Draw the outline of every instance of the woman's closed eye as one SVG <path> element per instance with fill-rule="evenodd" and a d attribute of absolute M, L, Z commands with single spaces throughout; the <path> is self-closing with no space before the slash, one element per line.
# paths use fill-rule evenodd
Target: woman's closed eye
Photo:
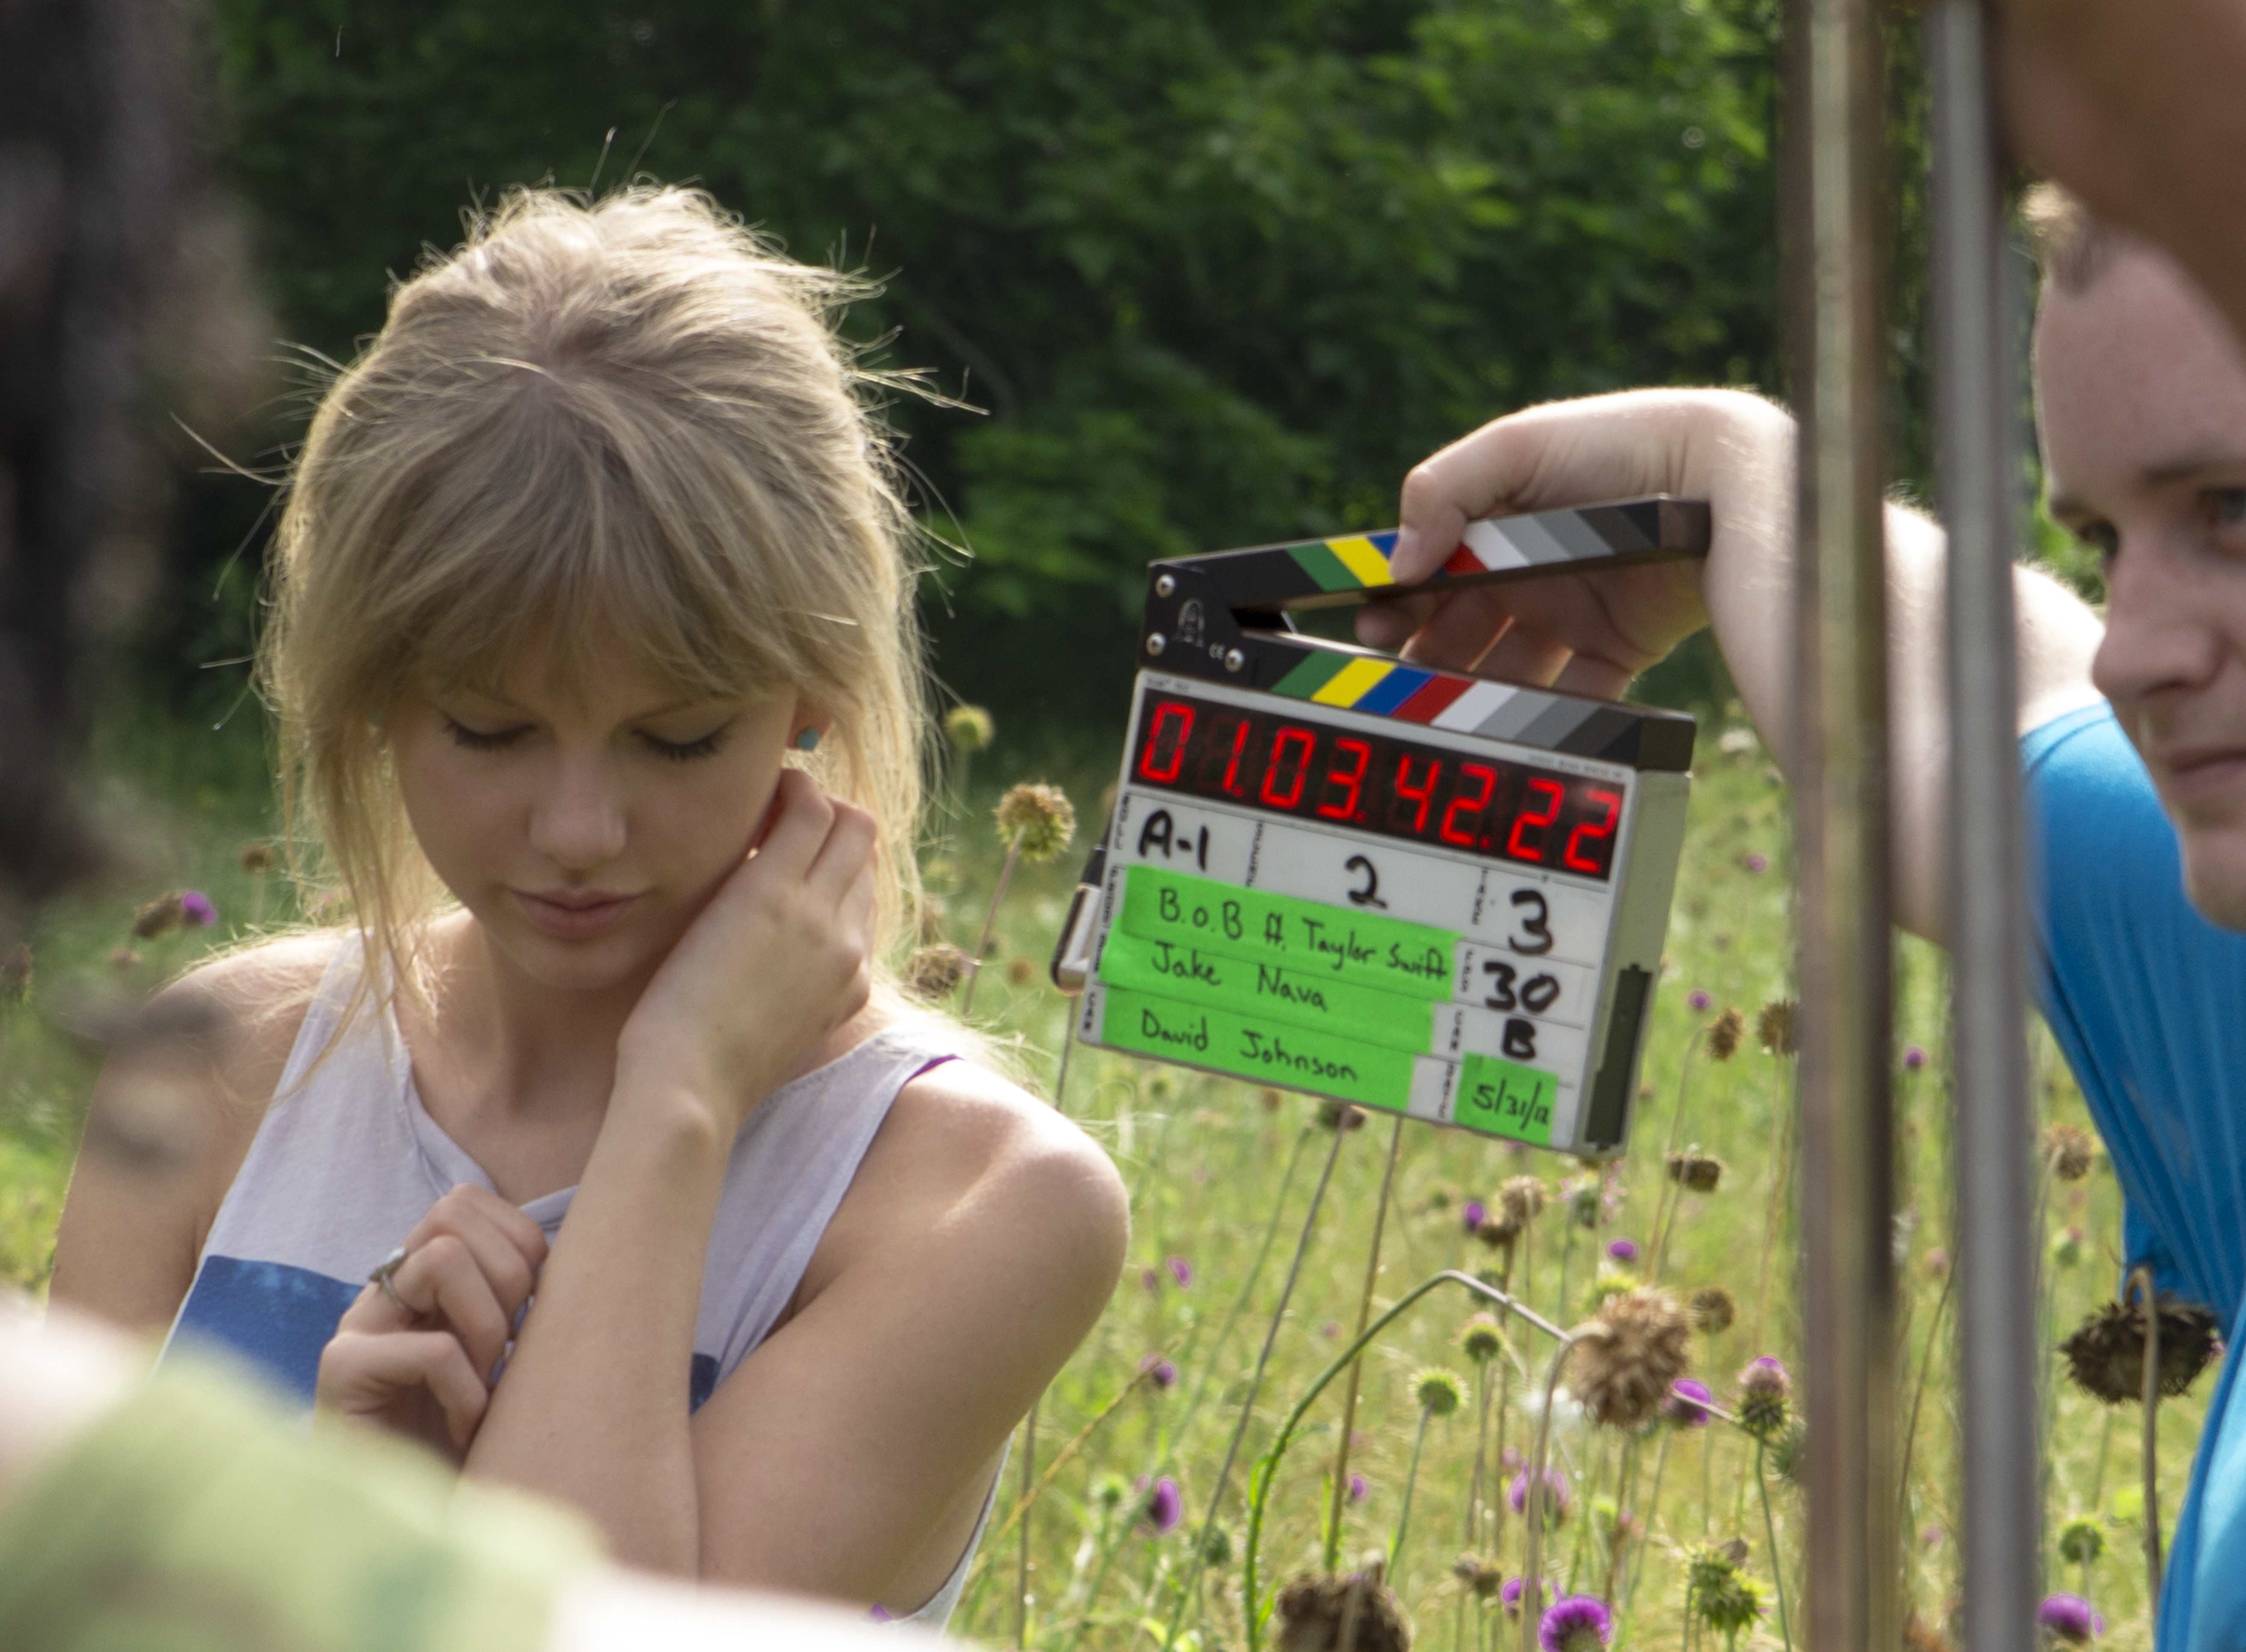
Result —
<path fill-rule="evenodd" d="M 732 719 L 704 734 L 688 741 L 669 741 L 645 731 L 638 731 L 638 736 L 652 752 L 670 761 L 687 761 L 712 755 L 718 750 L 733 726 Z"/>
<path fill-rule="evenodd" d="M 486 730 L 471 727 L 446 715 L 444 719 L 448 734 L 457 744 L 470 750 L 493 751 L 506 748 L 514 743 L 527 730 L 527 726 L 514 726 Z"/>

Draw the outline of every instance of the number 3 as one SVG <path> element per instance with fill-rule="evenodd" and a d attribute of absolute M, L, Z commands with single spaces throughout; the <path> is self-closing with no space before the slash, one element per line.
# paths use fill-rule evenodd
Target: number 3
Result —
<path fill-rule="evenodd" d="M 1553 949 L 1554 939 L 1548 929 L 1548 908 L 1545 898 L 1539 891 L 1530 889 L 1517 889 L 1511 894 L 1510 902 L 1514 907 L 1534 909 L 1519 918 L 1521 934 L 1508 939 L 1508 945 L 1514 952 L 1530 956 L 1547 954 Z"/>

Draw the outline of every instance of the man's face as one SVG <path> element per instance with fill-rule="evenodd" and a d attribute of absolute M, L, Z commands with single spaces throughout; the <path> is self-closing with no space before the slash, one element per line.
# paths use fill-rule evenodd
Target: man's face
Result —
<path fill-rule="evenodd" d="M 2199 292 L 2158 253 L 2124 249 L 2079 294 L 2047 288 L 2034 331 L 2037 402 L 2053 516 L 2103 553 L 2108 588 L 2107 629 L 2092 673 L 2142 757 L 2179 835 L 2188 895 L 2204 916 L 2230 929 L 2246 930 L 2246 352 Z"/>

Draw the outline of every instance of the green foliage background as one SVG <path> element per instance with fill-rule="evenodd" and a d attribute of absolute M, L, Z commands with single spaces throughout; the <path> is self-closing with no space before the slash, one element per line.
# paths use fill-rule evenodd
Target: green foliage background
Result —
<path fill-rule="evenodd" d="M 947 562 L 932 608 L 945 676 L 964 693 L 1003 701 L 1033 690 L 1058 710 L 1111 711 L 1150 557 L 1393 522 L 1398 482 L 1412 461 L 1496 413 L 1532 400 L 1657 381 L 1776 386 L 1773 23 L 1770 0 L 861 0 L 849 5 L 661 0 L 635 8 L 505 0 L 218 1 L 214 11 L 227 163 L 254 212 L 260 261 L 284 336 L 339 359 L 381 322 L 386 282 L 458 237 L 461 208 L 519 182 L 697 181 L 799 255 L 884 278 L 850 327 L 878 356 L 985 413 L 902 400 L 892 407 L 931 528 L 972 553 Z M 211 499 L 189 560 L 213 564 L 237 546 L 260 501 L 242 483 Z M 231 609 L 206 657 L 242 652 L 246 580 Z"/>

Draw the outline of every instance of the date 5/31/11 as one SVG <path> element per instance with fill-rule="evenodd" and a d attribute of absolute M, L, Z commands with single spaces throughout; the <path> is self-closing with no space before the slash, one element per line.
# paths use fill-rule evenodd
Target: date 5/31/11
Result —
<path fill-rule="evenodd" d="M 1131 765 L 1132 778 L 1150 786 L 1589 877 L 1608 879 L 1625 795 L 1618 785 L 1495 757 L 1471 756 L 1453 749 L 1181 695 L 1148 694 Z"/>

